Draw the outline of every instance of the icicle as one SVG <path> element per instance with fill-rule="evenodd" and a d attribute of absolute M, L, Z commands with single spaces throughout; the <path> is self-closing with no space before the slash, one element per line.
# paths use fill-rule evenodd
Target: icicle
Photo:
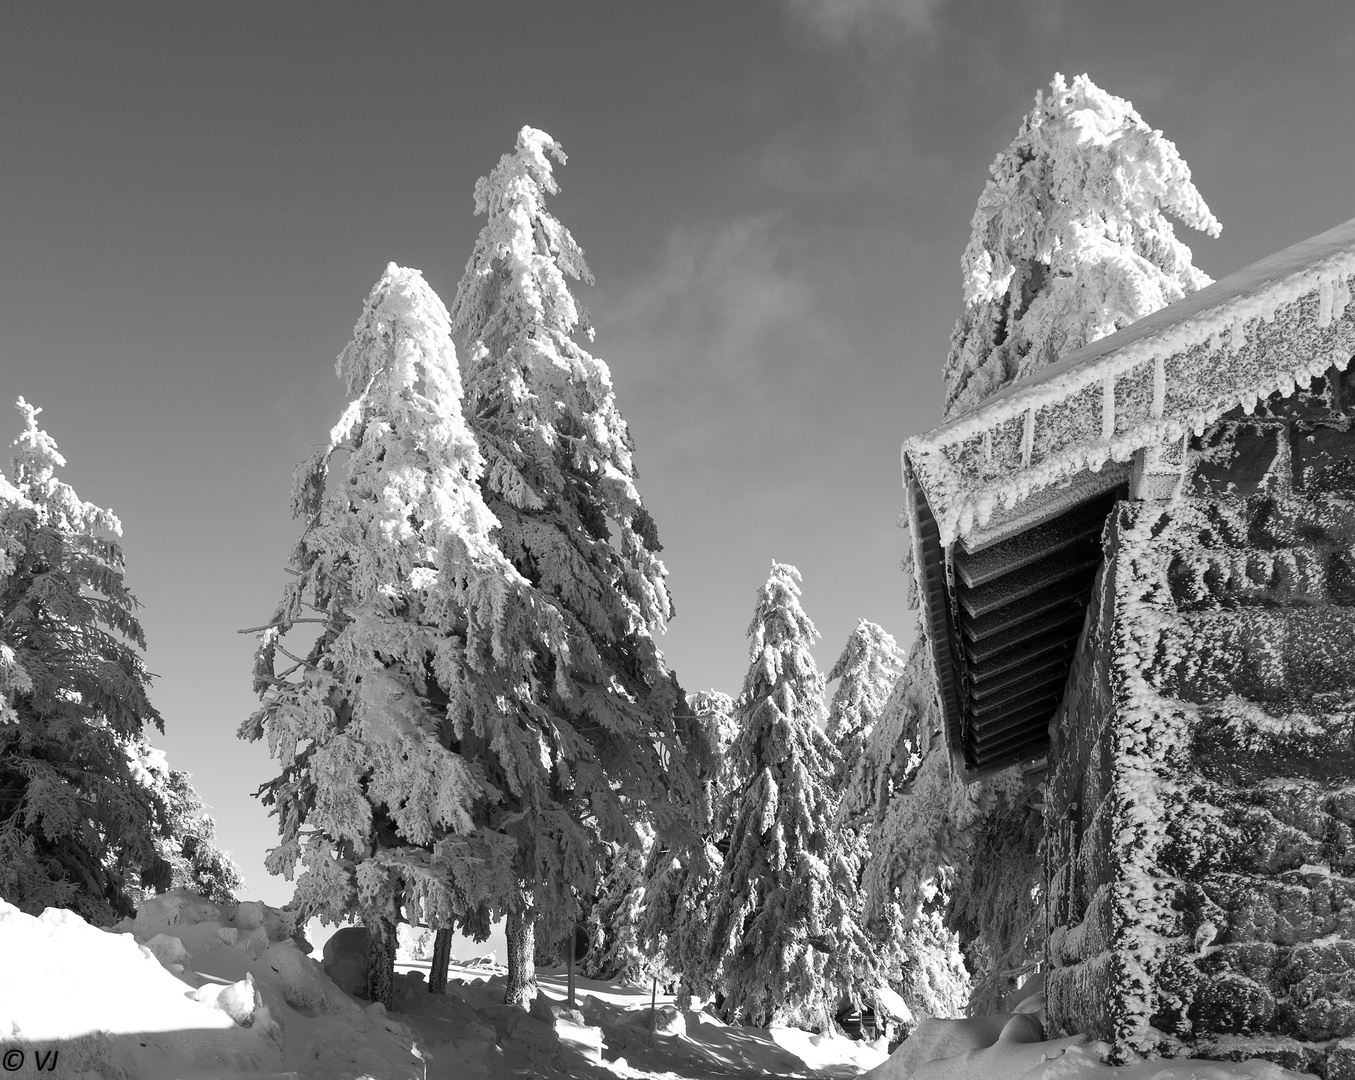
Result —
<path fill-rule="evenodd" d="M 1154 373 L 1152 415 L 1155 420 L 1162 417 L 1165 404 L 1166 383 L 1165 360 L 1161 354 L 1154 359 Z"/>
<path fill-rule="evenodd" d="M 1102 395 L 1102 427 L 1101 438 L 1106 441 L 1113 438 L 1115 430 L 1115 398 L 1114 375 L 1109 373 L 1103 380 Z"/>
<path fill-rule="evenodd" d="M 1343 316 L 1351 300 L 1351 292 L 1348 279 L 1343 271 L 1337 278 L 1333 298 L 1333 309 L 1332 314 L 1334 319 L 1338 319 Z"/>
<path fill-rule="evenodd" d="M 1033 407 L 1028 409 L 1025 418 L 1022 442 L 1022 468 L 1028 468 L 1032 459 L 1035 423 L 1035 411 Z"/>
<path fill-rule="evenodd" d="M 1332 280 L 1324 275 L 1319 281 L 1319 307 L 1316 324 L 1320 328 L 1328 327 L 1332 320 L 1334 293 Z"/>
<path fill-rule="evenodd" d="M 985 428 L 982 434 L 981 445 L 982 459 L 985 464 L 991 464 L 993 455 L 992 438 L 992 433 L 990 428 Z"/>
<path fill-rule="evenodd" d="M 1208 348 L 1210 352 L 1217 352 L 1222 351 L 1223 347 L 1222 333 L 1217 331 L 1209 337 Z"/>
<path fill-rule="evenodd" d="M 1234 319 L 1230 331 L 1230 350 L 1235 353 L 1245 346 L 1246 342 L 1245 324 L 1243 316 L 1239 313 Z"/>

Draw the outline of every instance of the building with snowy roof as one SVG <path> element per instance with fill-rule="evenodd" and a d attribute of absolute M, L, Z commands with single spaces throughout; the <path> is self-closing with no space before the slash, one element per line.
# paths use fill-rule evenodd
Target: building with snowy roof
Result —
<path fill-rule="evenodd" d="M 1007 767 L 1047 768 L 1045 798 L 1048 1017 L 1053 1028 L 1094 1034 L 1127 1053 L 1263 1056 L 1334 1079 L 1355 1075 L 1355 635 L 1355 304 L 1354 220 L 1263 260 L 1089 345 L 903 446 L 903 465 L 920 604 L 952 759 L 970 780 Z"/>

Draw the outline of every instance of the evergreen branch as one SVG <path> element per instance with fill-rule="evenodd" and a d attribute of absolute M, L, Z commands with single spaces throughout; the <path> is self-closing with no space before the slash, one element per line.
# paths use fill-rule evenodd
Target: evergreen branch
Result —
<path fill-rule="evenodd" d="M 289 620 L 278 620 L 256 627 L 236 630 L 237 634 L 258 634 L 270 629 L 274 629 L 286 622 L 289 626 L 301 623 L 323 623 L 327 624 L 330 620 L 326 618 L 308 617 L 299 617 Z"/>

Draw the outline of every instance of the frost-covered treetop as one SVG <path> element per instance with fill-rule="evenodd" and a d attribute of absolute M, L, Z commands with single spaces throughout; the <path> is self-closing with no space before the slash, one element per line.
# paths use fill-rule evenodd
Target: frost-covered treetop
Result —
<path fill-rule="evenodd" d="M 524 125 L 518 135 L 515 153 L 505 154 L 491 174 L 478 179 L 475 190 L 475 213 L 488 216 L 488 234 L 477 248 L 467 268 L 467 274 L 483 275 L 490 265 L 498 262 L 497 272 L 507 274 L 516 288 L 505 293 L 498 323 L 507 333 L 516 325 L 540 323 L 569 335 L 585 320 L 568 287 L 564 276 L 593 283 L 583 252 L 567 229 L 545 209 L 544 195 L 559 193 L 559 184 L 554 178 L 551 157 L 563 165 L 568 160 L 560 144 L 545 132 Z M 486 339 L 487 346 L 493 351 L 493 339 Z"/>
<path fill-rule="evenodd" d="M 26 428 L 14 442 L 15 453 L 11 460 L 12 481 L 0 476 L 0 500 L 28 502 L 38 514 L 40 522 L 59 530 L 92 535 L 101 531 L 121 537 L 122 531 L 119 520 L 112 512 L 80 499 L 72 487 L 56 478 L 55 471 L 66 466 L 66 461 L 49 435 L 37 426 L 37 417 L 43 410 L 28 403 L 20 396 L 15 406 L 24 416 Z"/>
<path fill-rule="evenodd" d="M 483 464 L 460 407 L 462 389 L 447 310 L 419 272 L 391 264 L 371 291 L 350 342 L 336 360 L 336 371 L 352 399 L 330 434 L 330 446 L 314 460 L 327 462 L 330 454 L 358 433 L 354 454 L 347 463 L 350 485 L 383 493 L 370 526 L 389 543 L 370 547 L 370 552 L 397 551 L 396 544 L 413 538 L 419 526 L 452 525 L 463 542 L 488 552 L 487 531 L 495 522 L 470 481 L 477 476 Z M 302 469 L 298 477 L 303 489 L 314 473 Z M 400 431 L 402 439 L 382 437 Z M 434 486 L 425 490 L 431 476 Z"/>
<path fill-rule="evenodd" d="M 656 529 L 636 490 L 632 441 L 615 399 L 609 368 L 574 341 L 576 331 L 593 337 L 586 313 L 575 303 L 566 278 L 592 282 L 581 247 L 545 206 L 545 196 L 559 191 L 550 163 L 566 161 L 560 145 L 544 132 L 526 126 L 518 133 L 516 149 L 476 184 L 476 211 L 488 217 L 461 281 L 451 314 L 453 331 L 465 345 L 466 407 L 485 458 L 485 485 L 515 509 L 558 519 L 576 536 L 603 537 L 612 530 L 621 562 L 610 572 L 625 596 L 625 613 L 605 611 L 562 578 L 559 595 L 578 594 L 571 599 L 591 634 L 604 638 L 663 628 L 672 613 Z M 594 545 L 594 561 L 610 559 Z"/>
<path fill-rule="evenodd" d="M 827 676 L 827 681 L 840 680 L 829 706 L 829 717 L 825 732 L 829 739 L 854 761 L 855 755 L 848 755 L 844 741 L 865 739 L 877 721 L 902 670 L 903 662 L 895 639 L 879 625 L 862 618 L 849 637 L 843 652 Z M 859 744 L 851 749 L 859 752 Z"/>
<path fill-rule="evenodd" d="M 468 611 L 472 630 L 490 631 L 501 616 L 489 612 L 503 605 L 484 595 L 474 604 L 467 593 L 496 580 L 522 582 L 489 538 L 496 523 L 476 484 L 483 463 L 460 406 L 461 381 L 446 308 L 418 271 L 391 264 L 370 292 L 349 344 L 337 358 L 336 370 L 352 399 L 331 431 L 329 443 L 295 471 L 292 510 L 310 523 L 297 562 L 307 569 L 287 590 L 283 609 L 288 623 L 298 615 L 308 587 L 323 607 L 340 563 L 347 603 L 368 604 L 380 619 L 393 610 L 397 596 L 423 607 L 415 616 L 442 625 Z M 348 483 L 325 494 L 325 481 L 336 453 L 342 454 Z M 439 574 L 440 568 L 458 565 L 463 558 L 482 568 L 481 575 Z"/>
<path fill-rule="evenodd" d="M 726 753 L 737 732 L 737 725 L 734 718 L 735 702 L 728 694 L 714 690 L 703 690 L 687 695 L 688 708 L 709 728 L 715 744 L 714 748 L 721 757 Z"/>
<path fill-rule="evenodd" d="M 1129 102 L 1099 89 L 1085 74 L 1068 82 L 1056 74 L 1047 93 L 1040 93 L 1011 145 L 996 158 L 971 223 L 971 236 L 962 259 L 965 310 L 955 329 L 945 370 L 947 418 L 960 414 L 1005 385 L 1210 283 L 1211 278 L 1193 265 L 1190 248 L 1177 239 L 1168 217 L 1215 237 L 1221 228 L 1192 182 L 1190 170 L 1172 142 L 1146 124 Z"/>
<path fill-rule="evenodd" d="M 823 680 L 809 650 L 820 635 L 800 604 L 800 575 L 795 566 L 773 562 L 768 580 L 758 591 L 755 613 L 748 630 L 751 663 L 743 689 L 743 699 L 753 700 L 785 680 L 804 680 L 804 685 L 818 688 L 803 701 L 817 713 L 822 711 Z"/>

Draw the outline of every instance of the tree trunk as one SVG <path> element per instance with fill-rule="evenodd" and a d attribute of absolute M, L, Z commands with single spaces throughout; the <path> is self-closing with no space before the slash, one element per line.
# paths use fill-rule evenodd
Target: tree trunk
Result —
<path fill-rule="evenodd" d="M 428 985 L 429 993 L 445 994 L 447 983 L 453 932 L 449 927 L 436 932 Z"/>
<path fill-rule="evenodd" d="M 569 939 L 567 949 L 567 995 L 566 1004 L 571 1008 L 575 1006 L 575 966 L 576 936 L 575 929 L 571 926 L 569 934 Z"/>
<path fill-rule="evenodd" d="M 367 995 L 371 1002 L 380 1002 L 389 1011 L 393 1006 L 393 983 L 397 936 L 395 923 L 382 916 L 372 916 L 363 921 L 366 929 Z"/>
<path fill-rule="evenodd" d="M 507 979 L 505 1003 L 527 1008 L 537 993 L 535 973 L 534 912 L 509 910 L 506 921 L 507 955 Z"/>

